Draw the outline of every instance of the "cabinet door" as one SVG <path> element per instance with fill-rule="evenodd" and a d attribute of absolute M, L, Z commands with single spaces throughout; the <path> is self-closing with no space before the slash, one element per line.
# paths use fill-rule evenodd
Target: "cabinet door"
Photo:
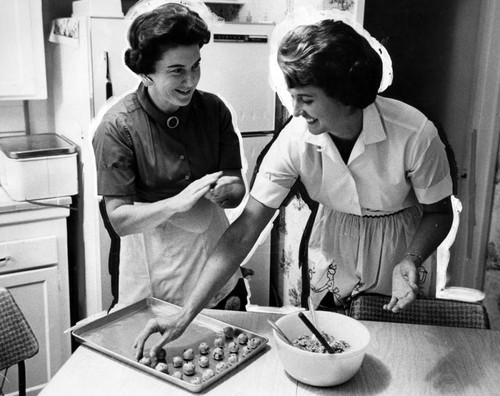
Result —
<path fill-rule="evenodd" d="M 47 99 L 43 30 L 41 0 L 0 0 L 0 6 L 2 10 L 0 14 L 0 50 L 3 55 L 0 64 L 0 100 L 27 99 Z"/>
<path fill-rule="evenodd" d="M 56 266 L 37 270 L 17 272 L 0 276 L 0 287 L 6 288 L 10 291 L 33 331 L 39 343 L 39 352 L 33 357 L 26 361 L 26 367 L 27 395 L 36 395 L 52 377 L 62 364 L 58 351 L 62 351 L 62 344 L 68 341 L 69 335 L 60 334 L 60 320 L 58 296 L 58 270 Z M 17 365 L 8 369 L 3 391 L 6 396 L 18 390 L 18 380 Z"/>

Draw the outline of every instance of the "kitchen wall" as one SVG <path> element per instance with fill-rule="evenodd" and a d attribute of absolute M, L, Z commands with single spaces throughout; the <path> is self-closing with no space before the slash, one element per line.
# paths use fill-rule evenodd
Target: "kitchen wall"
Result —
<path fill-rule="evenodd" d="M 282 20 L 285 16 L 287 11 L 292 11 L 302 7 L 306 7 L 310 9 L 322 10 L 332 8 L 348 7 L 354 12 L 356 4 L 363 5 L 366 0 L 352 0 L 348 1 L 326 0 L 247 0 L 240 10 L 238 17 L 238 22 L 245 22 L 250 20 L 254 23 L 276 23 Z"/>
<path fill-rule="evenodd" d="M 26 114 L 25 109 L 25 103 L 22 101 L 0 101 L 0 118 L 2 121 L 0 124 L 0 135 L 5 136 L 15 134 L 24 134 L 27 129 L 27 123 L 25 117 Z"/>

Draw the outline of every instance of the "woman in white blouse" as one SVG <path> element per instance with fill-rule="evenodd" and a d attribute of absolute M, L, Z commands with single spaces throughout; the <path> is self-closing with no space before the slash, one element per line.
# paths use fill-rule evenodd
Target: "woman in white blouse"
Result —
<path fill-rule="evenodd" d="M 310 293 L 316 305 L 324 304 L 341 305 L 344 299 L 361 291 L 393 296 L 385 308 L 398 313 L 417 298 L 418 268 L 448 234 L 452 221 L 451 203 L 452 183 L 445 148 L 434 125 L 419 111 L 404 103 L 377 95 L 383 74 L 383 65 L 380 55 L 365 38 L 346 23 L 328 19 L 295 28 L 282 39 L 278 52 L 278 61 L 292 99 L 294 118 L 279 135 L 262 162 L 244 212 L 228 229 L 212 254 L 198 283 L 200 287 L 190 297 L 180 312 L 164 320 L 151 320 L 136 340 L 137 356 L 141 356 L 145 340 L 154 332 L 159 331 L 164 335 L 152 350 L 179 336 L 212 295 L 237 269 L 297 179 L 301 180 L 311 198 L 319 203 L 309 247 Z"/>

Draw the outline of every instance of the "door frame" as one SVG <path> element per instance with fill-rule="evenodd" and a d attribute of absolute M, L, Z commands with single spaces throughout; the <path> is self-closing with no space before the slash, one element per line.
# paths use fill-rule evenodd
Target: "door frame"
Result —
<path fill-rule="evenodd" d="M 481 5 L 480 25 L 478 39 L 478 49 L 475 68 L 475 87 L 467 136 L 468 142 L 468 164 L 465 172 L 459 182 L 460 199 L 462 200 L 461 226 L 454 245 L 449 268 L 450 282 L 454 285 L 474 288 L 482 290 L 484 285 L 485 268 L 494 190 L 494 182 L 498 157 L 500 122 L 500 46 L 500 24 L 494 21 L 500 20 L 500 3 L 494 0 L 484 0 Z"/>

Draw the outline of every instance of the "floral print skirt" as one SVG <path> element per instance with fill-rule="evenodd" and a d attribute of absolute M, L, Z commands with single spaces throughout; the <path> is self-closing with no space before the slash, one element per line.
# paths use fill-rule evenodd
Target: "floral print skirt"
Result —
<path fill-rule="evenodd" d="M 344 299 L 361 292 L 391 295 L 392 285 L 392 270 L 406 252 L 422 216 L 422 207 L 418 205 L 392 215 L 377 217 L 359 216 L 335 211 L 320 204 L 309 241 L 308 256 L 308 274 L 310 286 L 309 293 L 317 307 L 328 292 L 332 293 L 337 304 L 342 305 Z M 280 216 L 279 230 L 274 235 L 277 250 L 278 263 L 273 263 L 271 277 L 275 305 L 291 305 L 300 306 L 302 291 L 302 271 L 298 265 L 298 249 L 304 228 L 311 212 L 299 196 L 293 199 Z M 421 275 L 421 282 L 425 282 L 425 273 L 430 272 L 434 256 L 425 262 Z M 421 284 L 421 290 L 428 290 L 428 285 Z"/>

